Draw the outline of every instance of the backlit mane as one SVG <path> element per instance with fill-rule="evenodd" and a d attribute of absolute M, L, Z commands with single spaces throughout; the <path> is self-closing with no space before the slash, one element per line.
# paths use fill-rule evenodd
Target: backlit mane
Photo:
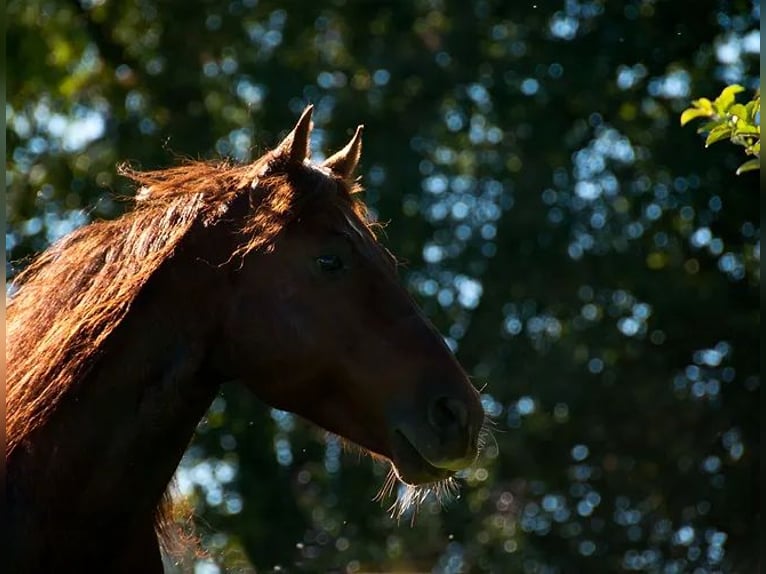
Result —
<path fill-rule="evenodd" d="M 142 187 L 134 209 L 118 219 L 98 222 L 82 227 L 58 242 L 29 265 L 13 282 L 16 293 L 7 299 L 6 339 L 7 461 L 31 432 L 45 423 L 69 389 L 86 375 L 107 339 L 127 314 L 136 296 L 162 264 L 168 261 L 194 225 L 211 226 L 223 216 L 234 198 L 249 193 L 252 211 L 241 224 L 244 241 L 235 255 L 240 256 L 257 249 L 266 249 L 296 211 L 301 198 L 291 183 L 291 172 L 269 167 L 271 157 L 267 154 L 252 165 L 194 162 L 164 170 L 141 172 L 122 166 L 120 172 Z M 366 222 L 366 212 L 363 204 L 351 196 L 357 189 L 356 185 L 336 180 L 337 198 L 346 202 Z"/>

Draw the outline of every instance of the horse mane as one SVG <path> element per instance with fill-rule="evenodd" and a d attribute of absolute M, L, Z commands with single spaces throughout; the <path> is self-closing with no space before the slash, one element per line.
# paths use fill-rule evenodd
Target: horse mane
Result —
<path fill-rule="evenodd" d="M 12 295 L 6 298 L 6 385 L 7 437 L 6 464 L 31 433 L 46 423 L 62 400 L 90 371 L 107 340 L 126 316 L 138 294 L 164 262 L 168 261 L 195 224 L 209 226 L 219 221 L 235 198 L 246 193 L 250 195 L 251 211 L 239 225 L 244 241 L 232 256 L 242 256 L 250 251 L 269 248 L 275 238 L 297 211 L 301 198 L 292 181 L 297 166 L 270 167 L 277 160 L 267 154 L 253 164 L 233 165 L 227 162 L 188 161 L 178 167 L 141 172 L 122 165 L 118 171 L 140 187 L 134 209 L 116 219 L 91 223 L 64 237 L 36 258 L 12 283 Z M 352 182 L 336 181 L 339 200 L 344 201 L 366 222 L 367 218 L 363 203 L 351 196 L 359 189 Z M 163 525 L 171 518 L 164 502 L 158 509 L 158 532 L 163 540 Z"/>

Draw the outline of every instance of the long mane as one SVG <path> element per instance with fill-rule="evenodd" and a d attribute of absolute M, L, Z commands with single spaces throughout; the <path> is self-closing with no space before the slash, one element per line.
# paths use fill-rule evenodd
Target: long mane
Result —
<path fill-rule="evenodd" d="M 133 211 L 115 220 L 90 224 L 63 238 L 35 259 L 13 282 L 14 293 L 7 302 L 6 337 L 7 460 L 32 431 L 44 424 L 66 392 L 84 377 L 106 340 L 127 314 L 137 294 L 163 262 L 169 258 L 195 222 L 212 217 L 241 185 L 241 171 L 221 165 L 195 164 L 164 171 L 139 173 L 124 169 L 124 173 L 139 183 L 151 186 L 152 192 L 148 198 L 139 201 Z"/>

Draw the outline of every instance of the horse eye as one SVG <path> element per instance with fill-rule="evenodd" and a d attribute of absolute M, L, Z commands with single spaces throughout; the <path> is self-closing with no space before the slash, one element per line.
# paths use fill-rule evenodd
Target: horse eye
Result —
<path fill-rule="evenodd" d="M 322 255 L 317 258 L 317 262 L 321 270 L 328 273 L 337 272 L 343 269 L 344 265 L 343 261 L 340 256 L 336 255 Z"/>

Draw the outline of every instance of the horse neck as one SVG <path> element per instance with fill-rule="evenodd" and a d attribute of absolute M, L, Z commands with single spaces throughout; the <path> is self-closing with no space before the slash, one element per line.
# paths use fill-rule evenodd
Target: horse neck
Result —
<path fill-rule="evenodd" d="M 67 394 L 48 423 L 34 433 L 9 470 L 14 488 L 16 511 L 48 521 L 60 519 L 75 527 L 80 517 L 84 528 L 98 529 L 93 517 L 102 517 L 105 524 L 126 523 L 152 516 L 193 434 L 195 427 L 217 392 L 220 382 L 206 364 L 208 343 L 214 335 L 215 324 L 212 293 L 220 293 L 217 275 L 199 268 L 201 263 L 190 257 L 187 261 L 170 261 L 158 270 L 133 303 L 130 312 L 107 340 L 90 373 Z"/>

